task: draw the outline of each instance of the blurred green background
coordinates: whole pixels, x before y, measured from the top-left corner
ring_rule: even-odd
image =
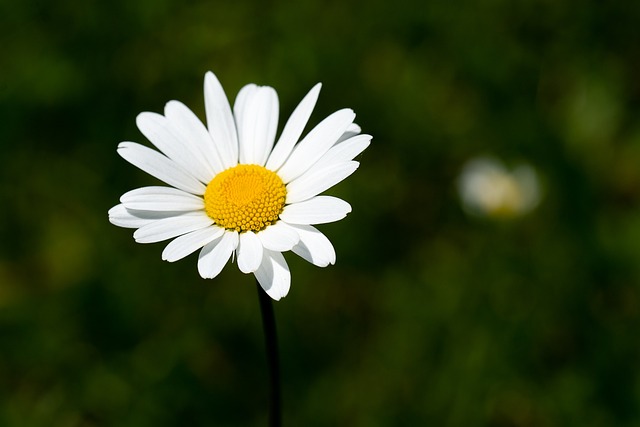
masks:
[[[275,305],[281,352],[285,426],[640,426],[640,2],[492,1],[428,1],[184,2],[174,0],[0,1],[0,375],[0,426],[266,426],[268,379],[254,279],[229,266],[211,282],[198,278],[195,255],[173,264],[161,261],[162,244],[136,245],[130,231],[109,224],[106,213],[126,190],[158,183],[117,156],[116,145],[124,139],[147,143],[134,124],[140,111],[161,111],[168,100],[179,99],[204,118],[203,77],[207,69],[216,72],[231,99],[248,82],[275,86],[281,99],[281,124],[316,81],[325,83],[311,123],[342,107],[353,107],[363,131],[375,137],[356,174],[329,192],[349,200],[354,210],[344,221],[319,227],[332,239],[338,253],[337,265],[322,270],[288,254],[293,280],[290,295]],[[486,154],[533,165],[541,176],[545,194],[536,211],[507,220],[471,217],[463,212],[455,186],[465,161]]]

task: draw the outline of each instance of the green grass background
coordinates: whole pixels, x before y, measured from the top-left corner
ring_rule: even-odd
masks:
[[[215,281],[198,278],[195,255],[172,265],[161,261],[162,244],[136,245],[129,231],[109,224],[106,213],[124,191],[158,182],[122,160],[115,151],[120,140],[146,142],[134,125],[139,111],[161,111],[166,101],[178,98],[204,118],[203,73],[216,72],[231,99],[246,82],[275,86],[280,96],[282,122],[316,81],[324,84],[312,123],[342,107],[353,108],[364,131],[375,137],[356,174],[329,192],[350,201],[354,211],[341,222],[320,227],[335,243],[338,264],[322,270],[288,254],[293,280],[290,294],[275,306],[280,334],[285,426],[640,426],[640,3],[533,0],[321,1],[184,2],[175,0],[0,1],[0,426],[59,426],[266,426],[267,373],[254,280],[229,265]],[[468,217],[460,208],[455,181],[465,160],[487,153],[513,163],[525,160],[536,167],[544,184],[544,201],[531,215],[504,222]]]

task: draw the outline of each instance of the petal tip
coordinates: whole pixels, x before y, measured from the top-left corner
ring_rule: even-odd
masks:
[[[136,124],[138,127],[139,128],[144,125],[144,121],[151,117],[152,113],[153,115],[154,113],[143,111],[144,112],[140,112],[136,117]]]
[[[130,146],[130,142],[128,141],[123,141],[118,144],[116,151],[119,153],[123,150],[125,150]]]
[[[171,109],[177,108],[183,105],[180,101],[174,100],[170,100],[165,104],[164,109],[165,116],[167,115],[167,111]]]
[[[218,82],[217,76],[211,71],[207,71],[205,74],[205,84],[211,84],[215,82]]]
[[[275,301],[281,301],[279,300],[283,297],[282,296],[274,294],[270,295],[269,296]]]

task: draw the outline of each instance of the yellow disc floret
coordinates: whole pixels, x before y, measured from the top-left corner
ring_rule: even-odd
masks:
[[[276,222],[284,207],[286,196],[286,188],[280,177],[275,173],[259,165],[241,164],[217,174],[207,186],[204,196],[206,213],[221,227],[239,232],[250,231],[259,231]]]

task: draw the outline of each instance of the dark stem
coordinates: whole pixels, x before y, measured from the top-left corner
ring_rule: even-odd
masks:
[[[269,423],[269,427],[281,427],[281,403],[279,362],[275,319],[272,300],[256,281],[264,332],[267,360],[269,368],[270,382]]]

